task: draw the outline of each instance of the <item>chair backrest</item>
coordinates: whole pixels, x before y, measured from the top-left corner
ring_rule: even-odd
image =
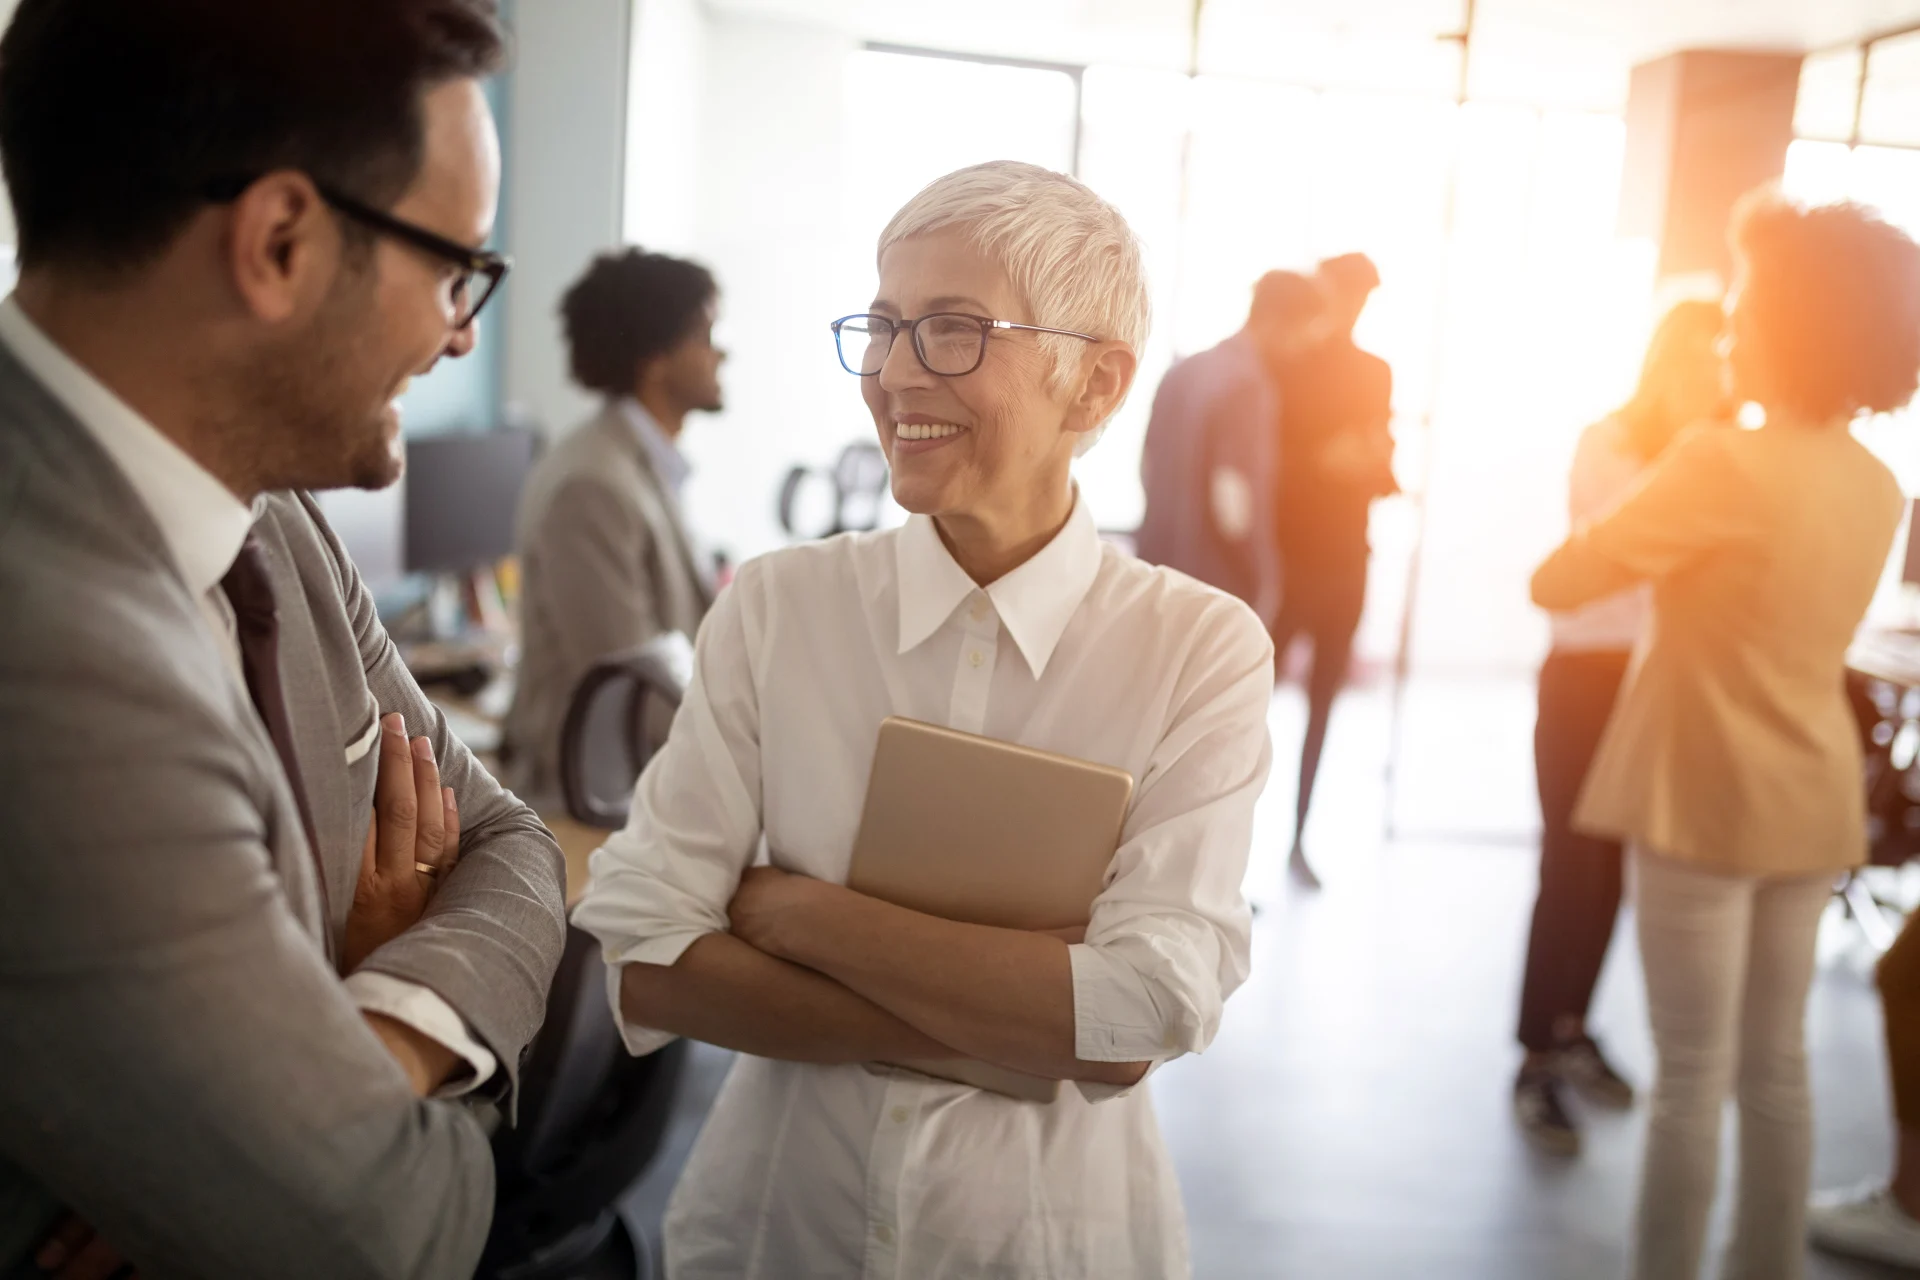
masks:
[[[549,995],[546,1020],[532,1044],[521,1076],[518,1125],[500,1130],[494,1141],[497,1186],[495,1219],[480,1274],[490,1276],[547,1274],[535,1261],[562,1262],[572,1250],[592,1247],[611,1227],[613,1209],[622,1194],[643,1175],[664,1141],[688,1050],[682,1040],[641,1059],[627,1054],[608,1006],[606,968],[597,939],[572,927]],[[562,781],[573,818],[611,828],[624,823],[637,774],[661,745],[691,677],[693,653],[687,637],[669,632],[635,649],[603,659],[589,670],[572,698],[562,738]]]
[[[808,539],[826,537],[852,531],[867,531],[878,528],[889,486],[888,464],[884,452],[872,441],[857,441],[844,447],[831,468],[817,469],[802,465],[791,468],[783,481],[777,500],[777,517],[782,529],[791,537]]]
[[[561,1241],[589,1249],[605,1234],[620,1197],[643,1176],[660,1149],[670,1124],[687,1056],[687,1043],[678,1040],[640,1059],[627,1055],[607,1004],[606,971],[598,940],[573,927],[549,997],[547,1020],[532,1044],[522,1075],[518,1124],[494,1135],[497,1190],[495,1216],[480,1276],[541,1272],[529,1260],[554,1257]]]
[[[563,725],[560,755],[560,780],[569,814],[577,822],[610,830],[623,826],[628,815],[634,784],[654,752],[660,748],[693,672],[693,644],[681,633],[669,631],[633,649],[604,657],[590,667],[573,693]]]

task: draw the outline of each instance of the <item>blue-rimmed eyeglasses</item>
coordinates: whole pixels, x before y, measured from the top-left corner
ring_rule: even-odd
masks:
[[[879,374],[900,331],[909,331],[916,356],[928,371],[942,377],[963,376],[976,370],[983,361],[990,332],[1016,330],[1056,334],[1092,342],[1103,341],[1093,335],[1062,329],[1018,323],[963,313],[934,313],[911,320],[897,320],[881,315],[865,313],[841,317],[832,322],[840,362],[848,372],[865,378]]]

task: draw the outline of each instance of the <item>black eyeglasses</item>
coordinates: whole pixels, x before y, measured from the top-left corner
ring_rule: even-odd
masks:
[[[1061,335],[1093,342],[1103,341],[1093,335],[1067,330],[1005,321],[963,313],[933,313],[914,320],[896,320],[881,315],[864,313],[842,317],[832,322],[840,362],[848,372],[865,378],[879,374],[901,329],[910,332],[915,355],[929,372],[942,377],[964,376],[976,370],[983,361],[990,332],[997,330],[1020,330]]]
[[[316,182],[314,187],[331,208],[373,230],[460,267],[463,271],[452,279],[449,300],[454,319],[451,327],[458,332],[472,324],[512,267],[511,258],[493,251],[474,249],[361,202],[325,184]],[[210,183],[204,194],[216,203],[226,203],[235,199],[258,178],[238,176]]]

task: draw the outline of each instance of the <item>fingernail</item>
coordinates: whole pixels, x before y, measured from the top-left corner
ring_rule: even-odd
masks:
[[[456,802],[453,789],[450,787],[443,787],[442,792],[443,802],[447,808],[456,808]]]
[[[417,759],[428,762],[432,762],[434,758],[431,741],[424,736],[413,739],[412,744],[412,752]]]
[[[405,729],[404,717],[399,713],[391,713],[382,717],[382,724],[385,731],[398,736],[404,736]]]

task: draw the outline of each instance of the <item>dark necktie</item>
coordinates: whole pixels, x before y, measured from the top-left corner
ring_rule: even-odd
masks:
[[[325,869],[293,745],[293,734],[280,681],[280,668],[277,657],[278,613],[262,547],[250,533],[221,585],[235,614],[237,638],[246,685],[254,706],[269,733],[296,802],[315,865],[323,917],[327,917]]]

